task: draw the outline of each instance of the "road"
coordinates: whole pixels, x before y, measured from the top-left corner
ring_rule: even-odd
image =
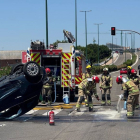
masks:
[[[115,65],[119,65],[124,63],[125,61],[125,53],[122,54],[124,55],[120,55],[119,53],[119,56],[117,60],[114,64]],[[130,53],[126,53],[126,60],[131,59],[131,54]]]
[[[140,140],[140,128],[139,130],[140,122],[140,109],[135,111],[135,116],[131,119],[126,119],[126,110],[122,110],[120,114],[116,110],[116,106],[118,98],[117,94],[118,95],[122,93],[120,85],[117,85],[115,81],[117,76],[119,75],[119,72],[112,72],[111,75],[113,79],[113,86],[111,96],[112,106],[100,106],[100,102],[94,99],[94,108],[95,112],[88,112],[88,108],[84,107],[84,104],[81,108],[81,112],[76,113],[74,110],[75,106],[71,109],[55,109],[55,125],[50,127],[49,123],[49,119],[47,115],[48,110],[32,110],[26,114],[12,121],[0,121],[0,139],[3,140],[59,140],[113,140]],[[139,59],[138,62],[133,68],[137,68],[139,64]],[[100,97],[100,91],[97,85],[98,93]],[[122,106],[123,108],[123,102],[121,102]]]

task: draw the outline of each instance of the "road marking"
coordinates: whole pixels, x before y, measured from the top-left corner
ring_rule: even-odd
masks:
[[[59,113],[59,112],[63,110],[61,109],[55,109],[57,110],[53,110],[54,114],[55,115]],[[43,114],[41,114],[46,116],[49,115],[50,111],[46,112]]]
[[[39,110],[31,110],[26,113],[24,114],[30,115],[36,112],[37,111]]]
[[[0,127],[6,126],[6,124],[0,124]]]
[[[125,118],[126,117],[126,113],[127,111],[122,109],[119,114],[116,110],[109,109],[105,110],[102,110],[98,109],[99,112],[96,112],[92,114],[90,114],[94,116],[98,119],[103,120],[120,120]]]
[[[80,108],[81,112],[77,112],[76,110],[73,111],[69,114],[67,115],[72,116],[72,115],[81,116],[83,113],[84,115],[84,113],[86,110],[86,108],[81,108],[81,110]]]

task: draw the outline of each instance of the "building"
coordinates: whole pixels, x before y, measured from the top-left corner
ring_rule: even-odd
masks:
[[[22,52],[26,50],[19,50],[17,51],[0,51],[0,67],[9,66],[10,66],[17,63],[21,63],[22,61]]]

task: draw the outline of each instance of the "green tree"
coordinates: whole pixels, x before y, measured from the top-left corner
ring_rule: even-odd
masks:
[[[58,43],[67,43],[67,40],[61,40],[63,41],[58,40],[52,44],[55,46],[57,46]]]
[[[96,44],[88,44],[87,47],[87,54],[88,60],[90,60],[92,66],[93,63],[97,63],[98,61],[98,45]],[[103,45],[100,45],[99,48],[99,59],[103,59],[110,56],[111,54],[111,50],[109,50],[107,46]],[[85,55],[86,53],[86,48],[82,46],[77,46],[77,50],[85,51],[84,52]]]

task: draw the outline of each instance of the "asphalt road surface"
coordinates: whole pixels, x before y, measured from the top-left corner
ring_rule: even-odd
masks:
[[[114,64],[115,65],[119,65],[124,63],[125,61],[125,53],[122,54],[124,55],[119,54],[119,56],[117,60]],[[132,56],[130,53],[126,53],[126,60],[131,59],[131,55]]]
[[[111,99],[112,103],[111,106],[100,106],[100,102],[95,99],[93,100],[94,104],[94,108],[95,112],[88,112],[88,108],[83,105],[81,108],[81,112],[74,112],[75,106],[70,109],[58,109],[54,110],[55,114],[55,125],[50,127],[49,122],[48,114],[49,110],[32,110],[24,115],[12,121],[0,121],[0,140],[140,140],[140,128],[139,130],[140,123],[140,109],[135,111],[135,115],[133,118],[129,119],[126,118],[126,110],[123,110],[123,102],[121,102],[121,112],[116,111],[116,106],[118,99],[118,95],[122,93],[120,85],[117,85],[115,81],[117,76],[119,75],[119,72],[112,72],[111,75],[113,79],[113,86],[111,94]],[[133,68],[137,68],[139,64],[139,59],[137,63]],[[97,85],[98,93],[100,97],[100,91]]]

